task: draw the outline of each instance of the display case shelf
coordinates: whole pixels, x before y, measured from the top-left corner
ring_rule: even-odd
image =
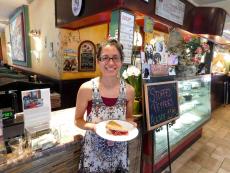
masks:
[[[180,117],[175,122],[169,129],[170,148],[172,149],[179,145],[181,141],[186,139],[186,137],[210,119],[211,113],[210,93],[211,83],[211,75],[204,75],[202,76],[196,77],[183,80],[183,79],[178,80],[178,97],[179,103]],[[155,163],[159,162],[163,158],[167,155],[167,136],[166,125],[155,131],[154,149],[155,151]]]

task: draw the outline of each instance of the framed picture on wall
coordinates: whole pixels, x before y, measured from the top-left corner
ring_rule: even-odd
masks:
[[[91,71],[95,71],[96,69],[96,49],[94,43],[91,41],[87,40],[80,43],[78,50],[78,67],[78,71],[83,72]]]
[[[10,18],[10,35],[11,53],[12,61],[14,65],[18,65],[27,67],[31,67],[31,63],[30,46],[30,41],[28,33],[29,33],[29,25],[28,6],[23,6],[19,7],[16,11]]]

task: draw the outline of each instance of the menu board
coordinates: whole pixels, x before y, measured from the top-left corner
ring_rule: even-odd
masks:
[[[111,17],[110,26],[109,37],[113,38],[120,41],[119,42],[123,45],[124,59],[124,63],[127,64],[131,64],[132,50],[133,46],[134,32],[134,23],[135,19],[134,15],[126,11],[122,10],[113,10],[112,13]]]
[[[120,43],[123,45],[124,59],[124,63],[127,64],[131,64],[132,49],[133,45],[134,31],[134,15],[126,12],[125,11],[121,11],[120,14],[120,22],[119,39]]]
[[[184,16],[185,8],[185,4],[182,2],[178,0],[156,0],[156,3],[155,14],[164,18],[170,21],[174,22],[178,24],[183,25]]]
[[[169,81],[171,82],[150,83],[145,84],[145,101],[146,109],[147,129],[148,131],[153,130],[174,120],[178,118],[179,116],[178,94],[178,86],[177,82],[173,81]]]
[[[95,71],[96,69],[96,49],[94,43],[92,41],[86,40],[87,41],[83,41],[79,46],[78,51],[79,55],[78,66],[78,71],[84,72],[91,71]]]

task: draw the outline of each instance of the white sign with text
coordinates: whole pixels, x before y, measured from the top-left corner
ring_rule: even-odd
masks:
[[[156,3],[155,14],[164,18],[170,21],[174,22],[178,24],[183,25],[184,16],[185,10],[185,4],[182,2],[178,0],[156,0]]]
[[[32,90],[22,91],[22,101],[24,117],[24,124],[26,129],[31,129],[28,131],[39,131],[44,130],[49,128],[51,115],[51,110],[50,93],[50,89],[34,89],[36,90]]]

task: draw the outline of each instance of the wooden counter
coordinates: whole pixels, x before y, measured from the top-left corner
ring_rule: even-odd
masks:
[[[37,152],[32,153],[27,150],[21,155],[19,157],[15,158],[13,154],[7,154],[7,163],[0,165],[0,172],[13,173],[71,173],[76,172],[78,165],[81,148],[81,140],[85,133],[85,131],[78,128],[74,125],[74,118],[75,108],[66,109],[52,112],[51,123],[51,127],[58,128],[61,135],[60,143],[54,147],[43,151]],[[129,142],[130,171],[130,172],[135,173],[140,173],[141,146],[141,140],[142,142],[141,131],[137,138]]]

